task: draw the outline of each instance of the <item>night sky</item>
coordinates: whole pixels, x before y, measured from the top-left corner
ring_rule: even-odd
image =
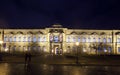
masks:
[[[93,29],[120,29],[120,7],[119,0],[0,0],[0,28],[42,28],[51,27],[51,25],[55,24],[59,24],[63,25],[63,27],[71,28],[75,28],[86,29],[86,28]]]

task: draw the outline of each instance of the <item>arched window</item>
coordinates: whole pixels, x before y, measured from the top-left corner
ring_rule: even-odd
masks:
[[[26,37],[23,37],[23,42],[26,42]]]
[[[106,43],[106,38],[103,38],[103,42]]]
[[[96,38],[93,38],[93,42],[96,42]]]
[[[107,52],[106,48],[104,46],[104,52]]]
[[[101,39],[99,37],[98,40],[99,44],[101,41]]]
[[[111,38],[108,38],[108,42],[111,43],[112,42]]]
[[[16,41],[16,35],[13,40],[15,43]]]
[[[120,38],[118,38],[117,43],[120,43]]]
[[[12,42],[12,37],[11,38],[10,36],[9,41]]]
[[[46,41],[46,37],[44,35],[43,40],[45,43]]]
[[[110,47],[108,47],[108,52],[111,53],[112,52],[112,48]]]
[[[68,36],[66,41],[69,42],[70,42],[70,37]]]
[[[89,36],[88,41],[89,42],[91,42],[91,38]]]
[[[8,40],[7,36],[5,37],[4,38],[4,42],[7,42]]]
[[[38,37],[38,42],[40,42],[40,37]]]
[[[20,45],[18,48],[18,51],[20,51],[21,47]]]
[[[78,42],[80,42],[80,37],[78,37]]]
[[[31,42],[31,37],[28,37],[28,42]]]
[[[86,42],[86,38],[84,37],[82,40],[83,44],[84,43]]]
[[[74,36],[73,38],[73,42],[76,42],[76,38]]]
[[[33,42],[36,42],[36,37],[33,37]]]
[[[19,37],[18,40],[18,42],[21,42],[21,37]]]
[[[83,47],[83,52],[86,52],[87,51],[86,48],[87,47]]]

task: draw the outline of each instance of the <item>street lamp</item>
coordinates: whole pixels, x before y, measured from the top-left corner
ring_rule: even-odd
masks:
[[[79,60],[78,57],[78,50],[79,42],[76,42],[76,44],[77,48],[76,46],[77,51],[75,52],[77,52],[76,57],[76,63],[77,65]]]
[[[0,41],[0,52],[1,52],[3,41]]]

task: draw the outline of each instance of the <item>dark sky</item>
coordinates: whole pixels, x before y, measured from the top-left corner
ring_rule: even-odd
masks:
[[[0,0],[0,27],[9,28],[42,28],[49,27],[53,24],[61,24],[64,26],[62,27],[73,28],[80,28],[99,29],[120,29],[120,7],[119,0]],[[5,26],[2,26],[3,25]]]

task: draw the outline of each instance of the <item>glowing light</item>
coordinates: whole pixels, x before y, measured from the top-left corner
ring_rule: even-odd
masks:
[[[104,51],[105,52],[107,52],[106,48]]]
[[[86,49],[83,49],[83,52],[86,52]]]
[[[53,48],[52,50],[52,54],[54,52]]]
[[[76,42],[77,47],[79,44],[79,42]]]
[[[9,51],[8,50],[8,48],[5,48],[5,52]]]
[[[2,42],[4,41],[0,41],[0,44],[4,43]]]
[[[27,51],[27,48],[24,50]]]

